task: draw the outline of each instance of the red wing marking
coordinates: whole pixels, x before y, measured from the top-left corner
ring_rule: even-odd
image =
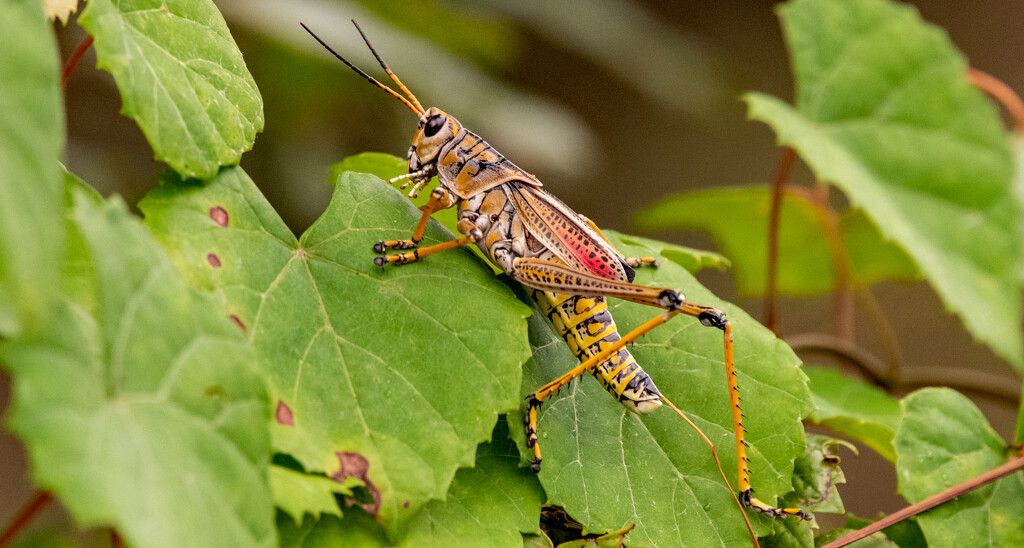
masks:
[[[556,198],[539,189],[523,184],[509,184],[508,188],[517,212],[522,216],[524,222],[530,233],[552,251],[567,264],[594,275],[615,280],[628,281],[627,273],[622,263],[622,258],[614,248],[576,214]]]

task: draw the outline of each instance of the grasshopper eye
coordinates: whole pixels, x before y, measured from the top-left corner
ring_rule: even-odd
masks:
[[[428,120],[424,129],[424,135],[427,137],[432,137],[437,134],[440,130],[445,124],[445,118],[442,116],[434,116]]]

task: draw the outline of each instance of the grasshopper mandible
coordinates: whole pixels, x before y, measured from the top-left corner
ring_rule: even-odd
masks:
[[[410,197],[414,197],[435,175],[438,181],[410,238],[379,242],[374,246],[376,266],[410,264],[436,252],[474,243],[494,265],[529,289],[532,297],[582,363],[529,395],[525,426],[528,446],[535,452],[530,468],[539,473],[542,458],[537,436],[537,414],[544,401],[575,378],[590,373],[627,408],[641,415],[662,406],[662,396],[651,378],[638,364],[625,346],[679,314],[695,317],[704,325],[723,331],[726,372],[738,455],[739,498],[743,504],[767,515],[783,518],[791,514],[807,520],[812,517],[798,508],[776,508],[752,496],[733,356],[732,329],[722,310],[685,301],[682,293],[674,289],[649,287],[633,283],[634,269],[644,264],[658,265],[652,257],[625,258],[613,247],[595,224],[543,190],[541,182],[508,160],[480,137],[462,126],[454,117],[433,106],[426,110],[391,70],[356,23],[352,21],[377,61],[402,93],[394,91],[343,58],[302,23],[302,27],[326,49],[362,77],[401,101],[419,118],[408,154],[408,173],[390,180],[392,184],[405,179],[402,190],[411,184]],[[619,334],[605,301],[608,296],[660,308],[665,311],[624,336]],[[436,212],[457,206],[459,239],[419,248],[429,218]]]

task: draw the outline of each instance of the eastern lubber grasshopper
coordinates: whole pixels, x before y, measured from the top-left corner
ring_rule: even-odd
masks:
[[[723,331],[726,372],[735,434],[739,473],[739,501],[766,515],[783,518],[791,514],[807,520],[812,517],[798,508],[775,508],[752,496],[733,354],[732,327],[721,310],[688,302],[678,290],[633,284],[634,268],[647,264],[658,266],[653,257],[626,258],[616,251],[595,224],[543,190],[541,182],[508,160],[477,135],[463,127],[455,118],[435,107],[425,109],[377,53],[356,23],[356,28],[377,61],[402,93],[395,92],[338,54],[303,24],[303,28],[332,54],[365,79],[403,102],[419,119],[408,154],[408,173],[389,182],[407,181],[400,188],[412,187],[408,194],[413,198],[435,175],[439,183],[422,209],[422,217],[409,239],[378,242],[374,247],[376,266],[407,264],[447,249],[474,243],[495,266],[529,289],[532,297],[582,363],[530,395],[525,423],[527,442],[535,454],[530,467],[536,472],[540,470],[541,452],[537,437],[537,413],[544,401],[575,378],[591,372],[601,385],[631,411],[644,414],[661,406],[663,397],[650,377],[636,362],[625,346],[681,313],[698,319],[702,325]],[[621,337],[604,301],[608,296],[665,309],[662,313]],[[429,218],[436,212],[457,206],[459,239],[419,248]]]

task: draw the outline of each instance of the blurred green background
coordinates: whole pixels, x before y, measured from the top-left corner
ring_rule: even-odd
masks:
[[[240,162],[293,229],[300,233],[320,215],[330,197],[327,168],[348,155],[377,150],[404,157],[415,125],[414,116],[398,101],[366,83],[329,55],[298,26],[301,20],[350,60],[380,78],[381,72],[349,21],[356,18],[383,57],[424,105],[444,108],[525,170],[535,173],[549,191],[603,227],[629,231],[633,213],[661,197],[689,189],[771,182],[780,153],[767,126],[746,121],[739,94],[754,89],[792,100],[793,92],[786,51],[772,1],[671,2],[608,0],[582,2],[417,0],[399,2],[292,0],[218,0],[218,4],[263,95],[267,127]],[[896,328],[906,379],[924,384],[949,383],[968,376],[987,389],[969,393],[1005,438],[1011,435],[1019,383],[1009,366],[973,340],[923,281],[915,284],[880,283],[872,287],[880,310]],[[152,185],[161,169],[137,125],[118,114],[121,103],[110,75],[95,68],[95,54],[89,51],[65,88],[68,123],[66,166],[105,194],[119,193],[133,206]],[[915,3],[925,20],[945,28],[973,66],[996,76],[1018,91],[1024,90],[1022,65],[1024,5],[1015,2],[937,0]],[[861,457],[843,456],[850,486],[842,491],[848,510],[864,516],[901,507],[898,497],[879,502],[878,493],[896,493],[892,469],[866,448]],[[782,336],[831,331],[831,297],[815,298],[784,298],[781,304]],[[4,461],[0,521],[5,523],[30,492],[20,445],[0,431],[0,460]],[[760,317],[761,299],[735,294],[728,272],[702,272],[702,281],[717,293]],[[857,342],[877,356],[887,353],[869,328],[870,305],[858,307]],[[72,20],[55,26],[65,60],[86,35]],[[707,235],[689,233],[660,233],[653,236],[701,248],[715,249]],[[793,183],[809,184],[808,170],[797,167]],[[0,409],[7,404],[9,385],[0,382]],[[877,487],[859,499],[858,481]],[[820,356],[804,355],[808,363],[822,363]]]

